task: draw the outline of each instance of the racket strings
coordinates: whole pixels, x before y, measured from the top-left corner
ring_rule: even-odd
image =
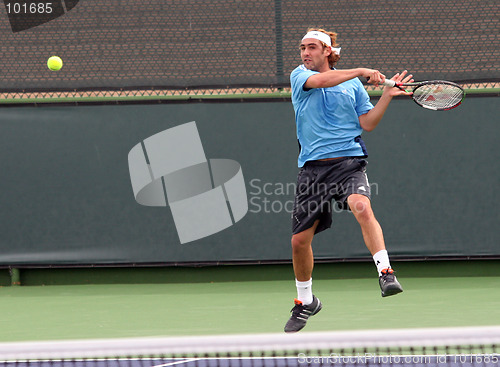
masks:
[[[429,84],[421,86],[414,91],[413,97],[415,101],[424,107],[438,110],[451,108],[460,103],[463,97],[463,90],[460,88],[452,85],[436,83],[438,84]]]

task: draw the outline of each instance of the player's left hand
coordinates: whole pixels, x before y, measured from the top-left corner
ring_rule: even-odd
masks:
[[[413,83],[414,81],[413,76],[412,74],[408,74],[407,70],[404,70],[403,72],[395,74],[391,79],[397,83]],[[403,91],[398,88],[394,87],[385,87],[384,89],[384,93],[388,93],[391,97],[395,96],[404,95],[411,96],[413,92],[411,91]]]

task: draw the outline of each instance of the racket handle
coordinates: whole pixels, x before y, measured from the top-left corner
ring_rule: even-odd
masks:
[[[396,86],[396,82],[392,80],[388,79],[387,79],[382,83],[380,83],[380,85],[394,87]],[[367,78],[368,82],[370,79],[371,78]]]
[[[392,80],[388,79],[387,79],[382,83],[380,84],[382,85],[391,87],[395,87],[396,86],[396,82]]]

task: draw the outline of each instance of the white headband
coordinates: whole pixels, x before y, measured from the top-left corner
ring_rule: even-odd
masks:
[[[313,38],[321,41],[329,46],[334,54],[339,55],[340,55],[340,52],[341,48],[336,48],[331,46],[331,40],[330,36],[322,32],[316,31],[310,31],[302,38],[302,42],[305,39],[309,38]]]

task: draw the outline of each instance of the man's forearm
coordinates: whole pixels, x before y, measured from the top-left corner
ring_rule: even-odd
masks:
[[[346,69],[344,70],[332,70],[316,74],[309,77],[304,86],[309,89],[316,88],[325,88],[332,87],[354,78],[358,77],[363,76],[362,69]]]

